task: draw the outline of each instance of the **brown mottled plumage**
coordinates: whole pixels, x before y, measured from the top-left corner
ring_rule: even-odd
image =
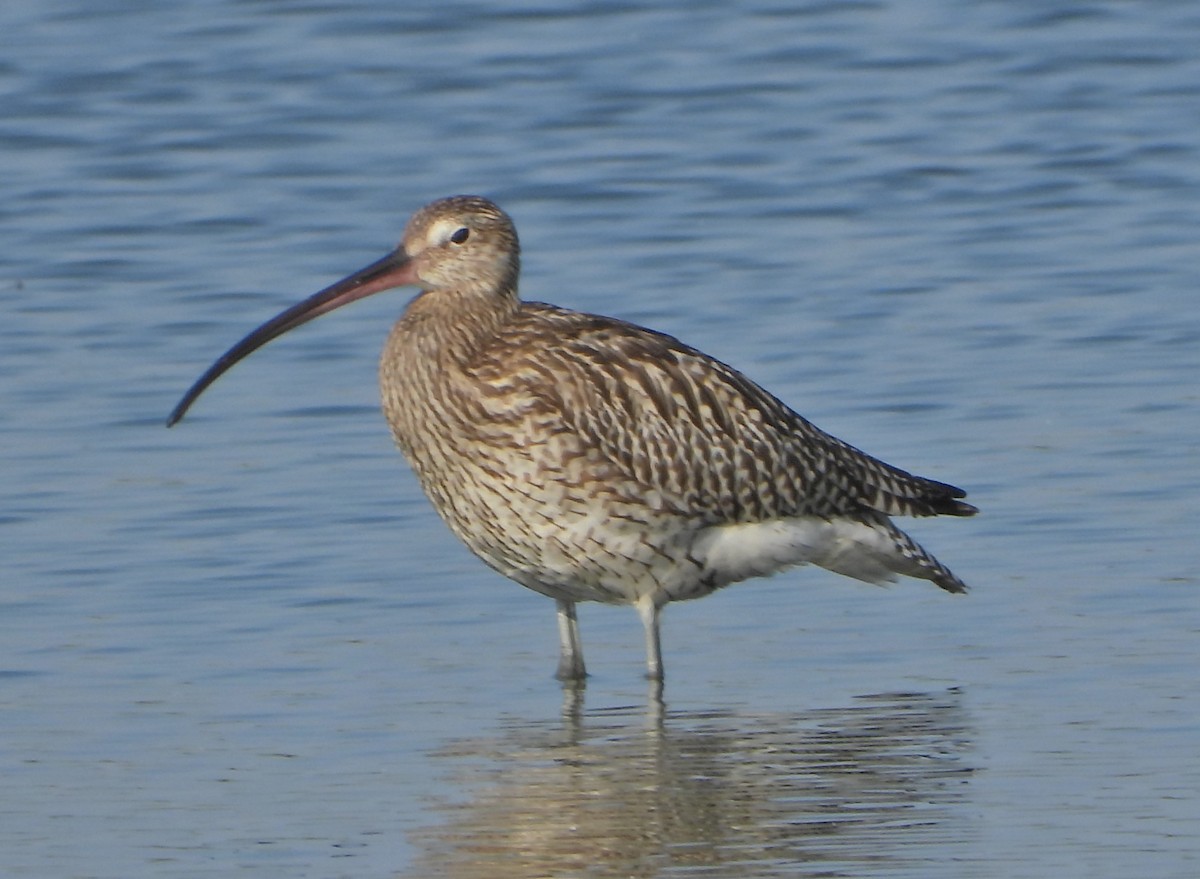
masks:
[[[518,299],[519,249],[514,224],[496,205],[480,197],[460,196],[433,202],[411,218],[398,251],[294,306],[246,337],[212,366],[187,393],[168,421],[175,424],[202,391],[234,363],[279,334],[348,302],[405,283],[422,288],[388,337],[380,367],[383,405],[392,433],[440,515],[473,552],[502,574],[557,600],[561,641],[560,679],[582,679],[585,672],[575,612],[578,600],[634,604],[645,624],[649,677],[662,679],[658,613],[668,601],[700,597],[730,583],[809,562],[874,583],[901,575],[926,579],[953,593],[967,590],[963,582],[892,523],[890,516],[973,515],[961,489],[895,469],[824,433],[740,373],[669,336],[616,320]]]

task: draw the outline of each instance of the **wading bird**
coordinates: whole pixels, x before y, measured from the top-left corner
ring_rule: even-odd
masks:
[[[420,288],[388,336],[379,368],[383,407],[394,437],[440,516],[470,549],[496,571],[556,601],[561,647],[557,676],[564,681],[581,681],[586,674],[576,614],[580,600],[634,605],[644,624],[648,678],[662,680],[659,614],[668,602],[702,597],[728,584],[808,563],[876,584],[904,575],[931,581],[949,593],[965,592],[965,583],[892,523],[891,516],[974,515],[961,489],[894,468],[823,432],[738,371],[665,334],[621,321],[518,298],[519,245],[512,219],[489,200],[471,195],[434,201],[413,215],[397,250],[270,319],[231,348],[195,382],[169,417],[168,426],[178,422],[201,393],[231,366],[277,336],[348,303],[400,285]]]

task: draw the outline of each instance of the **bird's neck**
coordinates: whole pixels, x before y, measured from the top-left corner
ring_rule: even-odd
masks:
[[[445,465],[445,450],[461,441],[464,425],[475,418],[478,393],[471,375],[473,366],[492,349],[520,308],[515,288],[507,288],[502,296],[493,291],[477,296],[468,291],[427,290],[411,302],[402,318],[396,323],[384,347],[380,367],[383,408],[396,441],[425,484],[437,483],[436,473]]]
[[[413,300],[394,329],[392,343],[405,359],[418,358],[428,365],[463,366],[474,360],[507,325],[520,307],[515,285],[498,290],[440,289],[424,291]]]

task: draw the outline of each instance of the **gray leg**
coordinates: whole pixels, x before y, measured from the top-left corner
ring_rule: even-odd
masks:
[[[557,618],[560,637],[560,657],[556,677],[563,681],[581,681],[587,677],[574,602],[560,599],[557,602]]]
[[[636,605],[644,627],[647,661],[647,678],[653,681],[662,681],[664,677],[661,649],[659,622],[660,607],[653,601],[652,597],[648,596],[639,600]]]

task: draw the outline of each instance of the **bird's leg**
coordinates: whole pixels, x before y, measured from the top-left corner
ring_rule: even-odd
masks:
[[[561,599],[557,599],[557,618],[560,637],[560,657],[556,677],[562,681],[582,682],[587,676],[582,650],[576,613],[575,602]]]
[[[647,595],[637,601],[636,606],[644,627],[647,661],[647,671],[646,675],[649,680],[661,682],[664,677],[661,648],[659,623],[660,607],[654,600],[652,595]]]

